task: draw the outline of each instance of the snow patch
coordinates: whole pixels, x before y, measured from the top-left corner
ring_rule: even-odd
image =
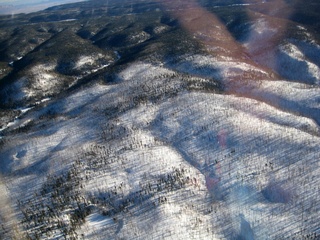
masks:
[[[78,69],[84,66],[85,65],[93,65],[95,63],[96,59],[96,57],[88,56],[82,56],[82,58],[81,56],[77,62],[76,61],[75,68]]]
[[[279,49],[280,53],[278,57],[279,57],[279,72],[287,78],[294,80],[299,80],[302,82],[306,82],[315,84],[320,85],[320,68],[314,63],[307,58],[304,53],[300,50],[298,46],[291,43],[287,43],[280,46]]]
[[[143,31],[142,32],[132,35],[130,35],[128,39],[129,41],[134,43],[137,44],[144,42],[150,38],[151,37],[150,34],[147,33]]]
[[[148,78],[152,78],[166,74],[174,74],[174,71],[169,70],[165,68],[152,65],[153,64],[139,62],[137,63],[131,64],[131,65],[119,73],[118,76],[122,79],[126,81],[131,80],[135,78],[140,78],[144,79]]]

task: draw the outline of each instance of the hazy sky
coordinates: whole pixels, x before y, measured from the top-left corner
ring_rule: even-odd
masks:
[[[84,1],[82,0],[0,0],[0,14],[8,14],[27,13],[37,11],[53,6],[62,4],[67,3]]]

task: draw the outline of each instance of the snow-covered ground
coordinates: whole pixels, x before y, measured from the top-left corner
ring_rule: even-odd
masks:
[[[81,178],[80,194],[92,209],[76,232],[83,235],[85,239],[193,239],[283,239],[294,237],[300,238],[309,234],[319,234],[319,165],[320,151],[319,126],[315,122],[320,116],[307,117],[287,110],[283,103],[288,103],[289,109],[299,106],[299,111],[310,108],[319,109],[319,87],[309,88],[305,84],[282,81],[262,81],[243,88],[249,97],[205,92],[183,90],[185,80],[172,70],[137,61],[117,73],[120,83],[112,85],[96,84],[72,94],[64,99],[59,99],[24,113],[19,121],[10,125],[8,129],[20,129],[20,133],[6,136],[2,145],[1,167],[9,196],[15,200],[46,201],[31,193],[38,193],[50,177],[66,172],[77,162]],[[207,61],[207,57],[196,56],[196,63],[214,64],[226,72],[231,64]],[[66,224],[70,223],[70,213],[66,208],[55,218],[62,219]],[[17,203],[13,200],[11,207],[16,211],[16,220],[22,217]],[[48,239],[64,235],[53,231]],[[156,101],[148,97],[158,95]],[[179,70],[187,70],[179,65]],[[30,227],[29,233],[36,231]],[[250,66],[240,65],[245,69]]]

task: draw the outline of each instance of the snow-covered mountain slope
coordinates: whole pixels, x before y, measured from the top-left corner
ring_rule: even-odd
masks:
[[[301,5],[297,15],[288,20],[294,1],[279,1],[281,8],[274,9],[273,1],[238,1],[230,0],[173,2],[169,1],[106,1],[95,0],[51,8],[39,13],[22,15],[15,18],[16,23],[2,16],[0,23],[0,73],[0,239],[277,239],[320,239],[319,215],[320,133],[319,41],[314,20],[317,15],[315,0],[308,21],[298,17],[307,9]]]
[[[162,66],[138,61],[124,66],[116,73],[117,83],[109,85],[99,81],[62,98],[50,100],[27,112],[6,130],[11,132],[2,139],[1,148],[2,155],[1,167],[9,199],[17,199],[4,208],[15,212],[15,217],[4,225],[4,229],[32,238],[59,239],[64,236],[91,239],[256,239],[302,239],[313,235],[315,240],[319,235],[319,163],[320,151],[319,126],[315,120],[319,121],[320,115],[310,117],[287,111],[286,106],[298,106],[302,109],[312,108],[319,109],[317,97],[320,92],[319,87],[309,88],[304,84],[281,81],[256,81],[243,88],[246,94],[221,94],[217,82],[215,88],[205,89],[203,84],[209,80],[203,76],[185,75]],[[219,62],[219,66],[226,71],[229,65]],[[202,56],[202,62],[211,63],[206,56]],[[19,228],[12,231],[14,221]]]

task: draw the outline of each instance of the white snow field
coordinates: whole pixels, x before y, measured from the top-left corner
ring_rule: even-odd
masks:
[[[12,131],[2,139],[0,167],[3,173],[8,199],[16,200],[4,207],[16,214],[4,228],[10,229],[15,221],[31,236],[37,236],[41,239],[63,239],[68,229],[70,236],[87,239],[306,239],[309,235],[315,239],[320,236],[319,220],[320,176],[319,87],[296,82],[257,80],[253,79],[236,82],[237,89],[228,95],[211,90],[191,90],[186,86],[188,81],[204,82],[239,71],[264,71],[248,65],[216,60],[207,56],[197,55],[183,64],[158,66],[138,61],[125,67],[117,73],[118,83],[109,85],[98,82],[73,92],[63,98],[51,99],[26,112],[4,131]],[[75,228],[70,227],[76,220],[75,215],[83,218]],[[59,193],[66,197],[49,198]],[[58,181],[60,175],[64,176],[62,183]],[[177,74],[178,70],[189,74]],[[290,57],[302,58],[296,54]],[[85,214],[79,215],[84,208]]]

